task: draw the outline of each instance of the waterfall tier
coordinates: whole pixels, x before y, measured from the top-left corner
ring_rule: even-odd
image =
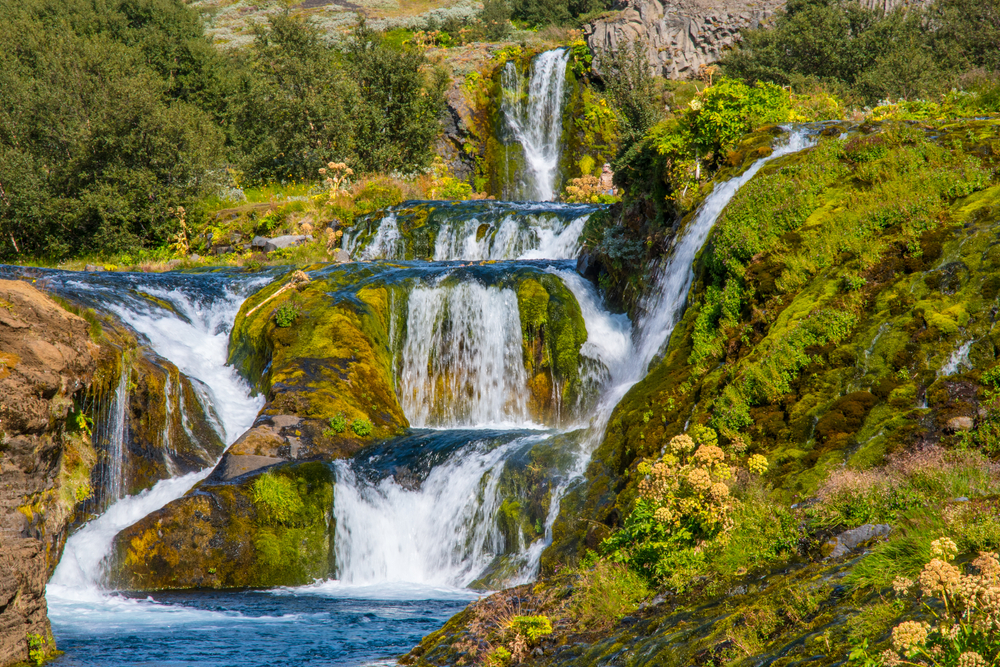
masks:
[[[510,179],[512,168],[509,151],[507,155],[508,183],[517,183],[511,192],[504,192],[504,198],[549,201],[554,199],[560,156],[562,133],[562,112],[565,99],[566,67],[570,54],[568,49],[556,49],[539,54],[533,61],[527,83],[519,73],[514,63],[510,61],[505,64],[501,77],[503,96],[501,110],[509,140],[520,144],[524,169],[516,169],[516,176]]]
[[[437,261],[462,260],[574,259],[579,252],[579,239],[587,219],[601,207],[592,205],[473,201],[469,202],[406,202],[387,211],[360,217],[344,237],[344,246],[356,259],[420,259]]]

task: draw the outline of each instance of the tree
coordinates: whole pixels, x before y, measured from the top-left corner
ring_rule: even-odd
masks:
[[[432,147],[441,130],[440,118],[444,108],[445,75],[439,70],[426,77],[423,71],[427,61],[421,53],[409,49],[397,50],[386,45],[381,36],[362,22],[355,30],[344,52],[344,59],[358,88],[358,95],[351,114],[354,128],[354,155],[361,170],[373,172],[412,171],[428,167],[432,159]]]

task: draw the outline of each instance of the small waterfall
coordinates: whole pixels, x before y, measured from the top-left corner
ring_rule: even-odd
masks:
[[[417,488],[404,488],[390,476],[374,483],[363,480],[346,462],[338,462],[334,509],[336,524],[336,557],[339,579],[347,583],[368,584],[401,581],[429,585],[468,586],[505,547],[495,517],[502,501],[497,488],[508,454],[540,436],[526,436],[496,447],[486,440],[471,443],[434,468]]]
[[[415,287],[410,294],[406,330],[399,380],[399,393],[403,409],[414,427],[451,427],[508,424],[522,425],[529,422],[527,378],[523,363],[522,336],[517,298],[513,290],[494,287],[484,287],[476,282],[463,282],[456,285]]]
[[[99,510],[103,510],[120,499],[125,486],[124,473],[124,447],[126,432],[126,411],[129,400],[129,384],[131,369],[127,355],[122,355],[121,372],[119,382],[102,415],[98,417],[93,436],[93,442],[96,449],[106,457],[102,478],[101,493],[99,500]]]
[[[421,259],[437,261],[466,260],[575,259],[580,250],[580,235],[589,216],[602,207],[596,205],[531,202],[476,202],[407,202],[386,211],[359,217],[351,229],[345,230],[343,246],[353,258],[363,260],[388,259]]]
[[[549,202],[555,195],[555,182],[559,164],[562,129],[562,111],[564,99],[565,69],[570,55],[568,49],[556,49],[539,54],[532,63],[527,89],[513,62],[506,63],[501,78],[503,97],[501,109],[507,128],[523,149],[524,165],[521,198]]]

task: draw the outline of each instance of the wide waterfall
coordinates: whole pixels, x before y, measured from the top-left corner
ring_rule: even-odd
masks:
[[[474,202],[406,202],[387,211],[360,217],[352,229],[345,232],[344,245],[352,257],[363,260],[386,259],[420,259],[436,261],[462,260],[575,259],[580,250],[579,239],[588,218],[601,207],[595,205],[530,202]]]
[[[516,295],[512,290],[481,286],[474,282],[464,282],[454,286],[417,287],[410,294],[399,390],[402,406],[414,427],[435,426],[455,427],[505,424],[523,424],[530,421],[527,406],[527,378],[522,361],[521,326]]]
[[[212,471],[169,468],[166,478],[136,495],[108,480],[108,510],[73,534],[48,589],[51,615],[59,642],[91,664],[111,665],[130,633],[141,635],[142,650],[153,661],[173,644],[169,627],[183,629],[187,640],[205,648],[199,664],[239,664],[241,650],[269,651],[277,631],[297,661],[322,656],[335,665],[358,665],[403,651],[474,597],[473,590],[530,581],[537,574],[541,553],[550,542],[563,495],[580,480],[616,404],[664,346],[685,307],[695,257],[727,203],[766,162],[810,145],[805,133],[799,131],[740,176],[718,185],[676,240],[635,323],[607,310],[597,289],[573,270],[583,225],[596,207],[498,202],[452,204],[442,202],[408,203],[362,221],[345,241],[355,256],[397,260],[309,268],[312,277],[335,276],[336,298],[358,303],[359,289],[384,288],[390,313],[386,324],[396,394],[412,428],[404,436],[370,444],[353,457],[330,463],[335,478],[330,536],[337,578],[302,587],[243,593],[169,593],[147,600],[106,591],[105,561],[117,533],[188,492]],[[163,386],[167,416],[188,401],[200,402],[227,446],[254,424],[264,398],[251,396],[250,384],[226,363],[229,331],[243,298],[272,278],[235,273],[138,275],[44,273],[46,287],[70,300],[113,315],[133,331],[147,352],[175,368]],[[525,299],[547,285],[546,300],[562,299],[559,312],[576,312],[586,329],[576,371],[584,408],[562,405],[555,368],[539,369],[549,330],[537,341],[530,340]],[[140,358],[134,349],[122,366],[97,429],[107,455],[124,460],[129,428],[123,410],[130,390],[128,364]],[[559,97],[566,52],[552,51],[536,59],[530,85],[549,76],[551,101]],[[169,459],[180,428],[163,424],[157,435]],[[241,647],[220,646],[213,632],[241,637]],[[540,401],[552,401],[555,418],[538,419]],[[110,476],[125,477],[112,462]]]
[[[555,188],[560,156],[566,66],[570,55],[569,49],[556,49],[539,54],[532,63],[526,89],[524,81],[513,62],[506,63],[501,78],[503,97],[501,109],[506,127],[523,150],[524,168],[515,175],[519,180],[517,191],[510,193],[504,193],[505,197],[549,201],[555,197]],[[512,168],[508,159],[508,171]]]

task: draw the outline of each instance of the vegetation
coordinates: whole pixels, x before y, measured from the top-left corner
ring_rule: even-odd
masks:
[[[183,256],[189,247],[181,226],[202,226],[206,197],[267,181],[296,182],[313,178],[330,157],[349,160],[360,171],[421,171],[431,163],[431,145],[438,133],[443,76],[425,71],[423,56],[408,47],[397,48],[361,25],[342,51],[324,43],[312,25],[287,14],[275,14],[267,26],[257,26],[250,53],[227,56],[209,45],[195,10],[176,0],[121,0],[97,5],[83,1],[33,0],[4,6],[0,16],[15,36],[0,47],[0,85],[5,91],[0,107],[0,254],[5,260],[58,259],[81,254],[141,253],[173,243]]]
[[[792,86],[801,91],[817,85],[827,86],[843,97],[855,98],[869,105],[884,99],[918,99],[940,94],[954,87],[965,88],[969,85],[992,100],[991,105],[1000,104],[995,85],[984,73],[1000,71],[1000,4],[994,0],[939,0],[925,8],[904,5],[889,14],[857,4],[830,0],[793,0],[779,13],[773,26],[744,31],[739,46],[723,59],[723,70],[729,75],[751,81],[766,81]]]

